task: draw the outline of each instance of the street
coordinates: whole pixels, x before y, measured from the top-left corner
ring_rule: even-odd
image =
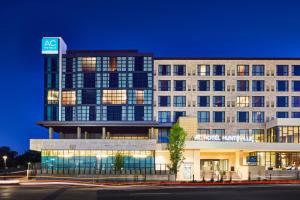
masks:
[[[172,199],[183,199],[188,198],[189,200],[196,199],[206,199],[204,200],[217,199],[244,200],[253,199],[257,200],[264,199],[280,200],[285,199],[295,199],[299,198],[300,192],[300,185],[257,185],[246,186],[242,185],[236,186],[207,186],[185,187],[174,187],[152,186],[126,186],[110,187],[106,186],[101,188],[79,186],[49,185],[43,185],[39,186],[0,186],[0,200],[9,199],[14,200],[18,199],[23,200],[90,200],[105,200],[122,198],[122,200],[133,199],[153,200],[158,199],[165,199],[163,200]]]

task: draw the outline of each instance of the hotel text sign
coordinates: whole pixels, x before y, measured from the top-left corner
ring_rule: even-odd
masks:
[[[59,38],[43,38],[42,41],[42,54],[58,54],[59,52]]]
[[[194,140],[205,141],[217,141],[234,142],[254,142],[253,137],[245,137],[233,135],[199,135],[199,134],[195,136]]]

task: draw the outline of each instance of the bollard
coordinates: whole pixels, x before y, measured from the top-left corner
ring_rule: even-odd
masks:
[[[195,182],[194,175],[193,173],[193,182]]]
[[[272,178],[272,174],[270,172],[269,177],[270,182]]]

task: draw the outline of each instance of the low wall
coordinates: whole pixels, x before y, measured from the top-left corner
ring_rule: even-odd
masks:
[[[265,178],[267,179],[276,180],[293,180],[300,179],[300,170],[266,170],[265,174]]]

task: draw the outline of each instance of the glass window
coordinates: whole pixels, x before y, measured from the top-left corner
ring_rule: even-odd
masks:
[[[242,123],[248,123],[249,121],[249,112],[246,112],[242,111],[244,112],[239,111],[238,113],[237,111],[237,122]]]
[[[300,112],[292,112],[292,118],[300,118]]]
[[[213,96],[213,107],[225,107],[225,96]]]
[[[288,118],[288,112],[277,112],[276,115],[277,118]]]
[[[292,81],[292,90],[295,91],[299,92],[300,90],[300,81]]]
[[[213,81],[214,87],[214,91],[225,91],[225,80],[215,80]]]
[[[221,122],[225,122],[225,112],[223,111],[215,111],[214,113],[213,111],[213,116],[214,122],[219,122],[217,123]]]
[[[122,119],[122,106],[107,106],[107,120],[110,121],[121,121]]]
[[[264,142],[264,129],[252,129],[252,134],[254,142]]]
[[[76,103],[76,92],[74,91],[62,91],[62,105],[75,105]]]
[[[210,113],[207,111],[198,111],[198,122],[201,123],[205,123],[210,122]]]
[[[144,104],[144,91],[142,90],[137,90],[135,91],[136,95],[135,93],[136,99],[136,103],[139,104]]]
[[[249,97],[247,96],[238,96],[236,100],[236,103],[237,107],[249,107]]]
[[[144,72],[136,72],[138,73],[133,73],[133,87],[136,88],[144,88],[148,87],[148,73]]]
[[[210,134],[210,130],[208,129],[197,129],[197,134],[202,135],[209,135]]]
[[[198,80],[198,91],[210,91],[210,81],[208,80]]]
[[[237,65],[237,75],[240,76],[248,76],[249,74],[249,65]]]
[[[171,122],[170,113],[170,111],[160,111],[158,112],[159,116],[159,120],[158,118],[159,122],[164,123],[166,123]]]
[[[213,65],[213,75],[216,76],[224,76],[225,74],[225,65]]]
[[[277,96],[276,100],[277,98],[277,105],[276,103],[277,107],[288,107],[289,106],[288,97],[289,96]]]
[[[186,97],[184,96],[174,96],[173,99],[173,106],[176,107],[185,107],[186,105]]]
[[[82,104],[96,104],[96,90],[89,89],[86,89],[82,90]]]
[[[103,99],[102,100],[103,104],[126,104],[127,100],[127,91],[125,90],[103,90],[103,96],[102,94]]]
[[[287,80],[283,80],[281,81],[277,81],[276,87],[277,85],[277,91],[282,92],[290,90],[289,89],[289,84]]]
[[[198,65],[197,67],[198,71],[198,75],[201,76],[210,76],[210,65]]]
[[[96,57],[81,57],[81,61],[82,71],[85,72],[95,72],[96,70]]]
[[[292,96],[292,107],[300,107],[300,96]]]
[[[96,78],[96,74],[94,73],[84,73],[83,76],[84,74],[83,78],[84,76],[84,87],[87,88],[95,88]]]
[[[252,122],[255,123],[264,123],[265,119],[264,114],[264,112],[252,112]]]
[[[249,91],[249,81],[247,80],[237,80],[237,91]]]
[[[169,133],[170,133],[169,129],[158,129],[158,143],[168,143],[169,141]]]
[[[161,76],[170,76],[171,74],[171,65],[160,65],[158,66],[159,72],[158,74]]]
[[[264,96],[252,96],[252,107],[264,107],[264,103],[265,101],[264,100]]]
[[[276,66],[277,70],[277,76],[288,76],[288,65],[278,65]]]
[[[159,82],[158,86],[159,86],[158,90],[161,91],[170,91],[171,89],[171,81],[169,80],[159,80]]]
[[[171,104],[171,100],[170,96],[159,96],[158,98],[159,106],[162,107],[169,107]]]
[[[252,76],[264,76],[265,72],[265,66],[263,65],[252,65]]]
[[[210,105],[210,96],[198,96],[197,100],[198,100],[197,104],[198,102],[198,107],[209,107]]]
[[[244,140],[242,139],[246,140],[244,139],[249,139],[250,135],[249,130],[247,129],[238,129],[238,137],[239,135],[240,139]]]
[[[182,76],[186,75],[186,66],[184,65],[174,65],[174,73],[173,74],[177,76]]]
[[[300,76],[300,65],[292,65],[292,75],[295,76]]]
[[[184,80],[174,80],[174,91],[186,91],[186,81]]]
[[[58,104],[59,98],[58,99],[59,93],[59,91],[55,90],[48,90],[47,95],[47,104]]]
[[[177,121],[179,117],[183,117],[186,116],[186,112],[184,111],[174,111],[174,116],[173,114],[174,120],[174,122],[178,122]]]
[[[223,129],[212,129],[212,133],[213,135],[217,135],[224,136],[225,134],[225,130]]]
[[[252,80],[252,91],[264,91],[264,82],[265,84],[264,80]]]

